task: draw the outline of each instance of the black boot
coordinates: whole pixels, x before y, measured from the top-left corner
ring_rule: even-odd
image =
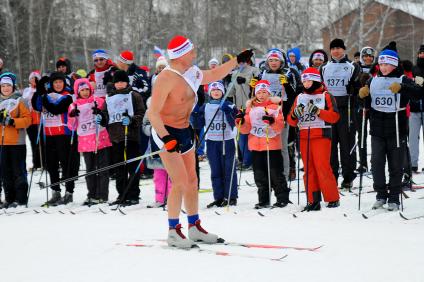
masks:
[[[263,202],[258,202],[260,203],[255,204],[254,208],[256,209],[269,208],[269,203],[265,202],[267,203]]]
[[[221,207],[223,204],[224,200],[222,199],[218,199],[207,205],[207,208],[211,208],[215,206],[217,207]]]
[[[305,207],[303,211],[309,212],[312,211],[319,211],[321,208],[320,202],[314,202],[312,203],[308,203]]]
[[[327,206],[327,208],[336,208],[340,206],[340,202],[338,201],[332,201],[334,202],[329,202]]]

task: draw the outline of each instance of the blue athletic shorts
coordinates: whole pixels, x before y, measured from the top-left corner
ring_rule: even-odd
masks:
[[[169,133],[169,134],[173,136],[179,141],[180,145],[180,154],[184,154],[188,152],[195,147],[194,136],[194,131],[191,126],[181,129],[171,127],[165,125],[165,127]],[[155,131],[152,126],[152,130],[150,138],[151,146],[151,151],[154,152],[159,150],[163,148],[164,144]]]

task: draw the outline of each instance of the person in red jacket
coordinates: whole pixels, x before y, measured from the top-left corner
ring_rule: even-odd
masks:
[[[320,210],[321,192],[324,197],[324,201],[328,202],[327,208],[334,208],[339,206],[339,195],[337,187],[337,183],[330,164],[331,146],[331,124],[336,123],[339,119],[339,115],[336,103],[334,97],[324,89],[319,71],[315,68],[309,67],[301,75],[302,81],[304,88],[304,92],[297,97],[288,116],[288,123],[294,127],[299,127],[300,131],[300,150],[305,169],[304,181],[307,192],[308,203],[304,210],[309,211]]]
[[[284,127],[284,119],[281,107],[270,99],[271,94],[270,89],[270,83],[266,80],[259,80],[255,87],[255,97],[247,103],[247,108],[245,113],[242,111],[237,114],[236,119],[236,125],[241,124],[240,133],[244,134],[248,134],[248,148],[252,153],[252,163],[255,182],[258,188],[259,203],[255,205],[256,210],[270,206],[269,180],[278,201],[272,206],[282,208],[286,206],[290,203],[289,198],[290,189],[287,187],[287,183],[283,173],[284,170],[283,159],[281,152],[282,143],[281,140],[281,132]],[[268,167],[271,169],[268,173]],[[270,181],[267,176],[270,176]]]

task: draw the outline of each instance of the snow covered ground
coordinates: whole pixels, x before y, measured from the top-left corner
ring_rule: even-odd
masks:
[[[291,182],[292,191],[291,198],[294,204],[285,209],[263,210],[264,217],[258,215],[253,206],[257,201],[256,189],[245,184],[246,180],[253,184],[253,173],[249,171],[242,174],[238,206],[230,209],[205,209],[206,204],[213,200],[210,192],[200,194],[201,218],[206,229],[218,234],[228,241],[250,243],[258,243],[302,247],[324,246],[315,252],[286,249],[262,249],[231,246],[201,246],[206,249],[235,253],[235,256],[221,256],[193,251],[170,250],[159,247],[130,247],[125,245],[134,243],[163,244],[157,240],[167,238],[167,214],[161,209],[146,209],[145,206],[154,201],[154,188],[151,180],[140,182],[142,200],[140,206],[126,210],[127,216],[110,210],[107,214],[99,213],[97,208],[72,215],[66,208],[50,208],[49,213],[34,214],[33,209],[42,210],[38,207],[45,201],[45,191],[34,185],[30,197],[30,211],[22,214],[0,215],[0,282],[24,282],[145,281],[299,281],[330,282],[385,281],[424,282],[423,264],[424,242],[424,219],[404,221],[397,212],[387,213],[364,219],[358,209],[358,197],[348,192],[341,199],[341,207],[336,209],[324,209],[320,212],[310,213],[298,213],[295,219],[291,213],[301,208],[297,205],[297,182]],[[405,213],[424,213],[424,189],[406,193],[410,198],[405,200]],[[374,201],[375,194],[370,193],[372,180],[364,177],[364,193],[362,199],[362,212],[368,210]],[[74,197],[74,210],[86,198],[85,183],[81,178],[78,182]],[[211,188],[208,162],[201,162],[201,189]],[[277,259],[285,254],[289,255],[281,261],[274,261],[257,258],[247,258],[240,255],[250,255]],[[115,183],[111,182],[111,199],[116,198]],[[424,182],[424,175],[416,175],[413,179],[418,183]],[[305,205],[305,193],[300,193],[300,206]],[[40,171],[34,174],[34,182],[38,181]],[[180,221],[186,226],[186,219],[183,214]],[[356,187],[359,182],[359,177],[355,182]]]

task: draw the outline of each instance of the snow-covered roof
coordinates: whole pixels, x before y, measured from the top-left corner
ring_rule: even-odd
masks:
[[[424,20],[424,2],[422,1],[418,1],[396,0],[375,0],[375,2],[388,6],[394,9],[397,9],[416,17],[421,19]]]

